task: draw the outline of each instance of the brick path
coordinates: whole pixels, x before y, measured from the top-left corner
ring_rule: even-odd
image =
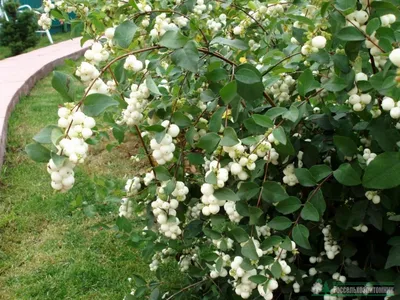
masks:
[[[85,48],[81,48],[80,43],[80,37],[75,39],[62,42],[23,54],[2,60],[0,60],[0,167],[2,165],[5,153],[8,119],[15,105],[21,96],[28,94],[35,84],[35,83],[48,74],[58,65],[62,64],[66,58],[76,59],[83,55]]]

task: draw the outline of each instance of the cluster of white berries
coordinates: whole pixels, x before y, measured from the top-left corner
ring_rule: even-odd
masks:
[[[124,69],[135,72],[139,72],[139,71],[143,70],[144,66],[143,62],[137,59],[135,55],[129,55],[126,59],[124,63]]]
[[[44,8],[44,13],[42,14],[41,15],[38,21],[38,25],[44,30],[47,30],[51,28],[52,22],[52,21],[50,17],[50,11],[55,8],[55,5],[50,1],[52,0],[44,0],[42,4]]]
[[[67,131],[69,127],[68,136],[72,138],[79,138],[86,139],[90,138],[93,134],[92,129],[96,124],[95,120],[91,117],[87,116],[79,109],[72,106],[74,105],[70,103],[66,103],[64,107],[59,108],[58,113],[59,118],[58,122],[58,126],[66,131]]]
[[[119,123],[131,126],[138,125],[143,118],[143,112],[148,102],[147,100],[150,95],[149,89],[144,84],[138,85],[133,83],[131,87],[131,92],[129,98],[125,98],[125,102],[129,105],[122,112],[122,119]]]
[[[257,274],[257,271],[254,269],[247,271],[242,268],[241,265],[243,261],[243,257],[237,255],[231,263],[231,269],[228,273],[235,279],[234,284],[235,289],[235,293],[244,299],[248,299],[253,291],[258,285],[249,280],[250,277]]]
[[[236,209],[236,205],[234,201],[227,201],[224,205],[224,209],[228,216],[231,221],[235,223],[239,223],[242,218]]]
[[[339,275],[341,274],[337,272],[332,275],[332,279],[339,281],[342,283],[345,283],[347,279],[344,275]]]
[[[221,238],[217,240],[212,240],[213,244],[215,245],[217,249],[223,249],[221,248],[232,249],[233,247],[233,245],[234,241],[232,239],[228,238]]]
[[[202,213],[206,216],[208,216],[211,214],[216,214],[220,211],[220,207],[224,205],[226,201],[224,200],[218,200],[214,195],[214,189],[213,185],[206,183],[204,183],[201,187],[201,191],[203,195],[201,198],[201,200],[204,205],[202,209]]]
[[[369,18],[369,16],[367,12],[363,10],[357,11],[359,10],[357,10],[347,15],[346,27],[347,26],[354,26],[365,32],[366,30],[366,24]]]
[[[267,7],[266,14],[271,17],[277,17],[284,13],[284,6],[280,4],[274,4]],[[259,8],[261,9],[261,12],[263,12],[263,9]]]
[[[295,174],[294,169],[295,171],[295,168],[293,164],[288,164],[283,171],[284,175],[283,179],[283,183],[290,185],[288,186],[293,186],[299,183],[298,179]]]
[[[324,236],[324,248],[326,252],[326,257],[327,255],[328,259],[334,259],[334,257],[340,253],[340,246],[336,243],[338,242],[334,240],[331,233],[331,227],[332,226],[328,225],[326,227],[322,229],[322,232]]]
[[[368,231],[368,227],[367,226],[363,224],[359,224],[358,226],[353,227],[354,230],[364,232],[362,233],[366,233]]]
[[[367,191],[365,194],[365,195],[367,199],[372,201],[375,204],[379,204],[381,200],[380,196],[378,195],[378,191]]]
[[[189,190],[187,186],[182,182],[181,181],[177,181],[176,184],[174,191],[173,190],[172,195],[175,198],[179,201],[184,201],[186,198],[187,193],[188,195]]]
[[[396,102],[391,98],[389,97],[384,97],[381,105],[383,110],[385,111],[389,111],[390,113],[391,118],[396,119],[396,120],[400,118],[400,101]]]
[[[372,99],[372,97],[368,94],[362,94],[358,95],[357,92],[355,92],[353,93],[354,90],[353,90],[348,93],[350,96],[348,100],[347,100],[350,105],[351,105],[353,110],[359,112],[359,111],[363,111],[367,105],[371,103]]]
[[[133,177],[132,179],[128,179],[125,186],[125,189],[127,196],[132,196],[136,194],[137,194],[141,187],[140,178],[138,177]]]
[[[77,69],[75,73],[78,77],[80,77],[83,82],[83,83],[87,84],[91,81],[97,78],[100,74],[96,67],[93,65],[87,62],[82,62],[80,66]]]
[[[225,186],[225,182],[227,182],[229,178],[229,173],[227,169],[228,168],[222,168],[217,160],[212,160],[214,161],[211,161],[208,167],[209,167],[209,170],[205,173],[205,177],[207,177],[210,173],[214,173],[217,179],[217,183],[216,184],[218,188],[221,188]]]
[[[220,254],[220,256],[222,259],[222,265],[220,270],[217,269],[216,264],[213,264],[210,273],[210,277],[214,279],[220,277],[226,277],[228,274],[226,267],[230,261],[230,257],[229,255],[222,252],[222,253],[215,251],[215,253]]]
[[[179,204],[178,200],[174,199],[169,199],[171,200],[166,199],[164,202],[159,196],[156,200],[151,203],[152,210],[157,222],[160,226],[159,227],[161,233],[167,237],[172,239],[176,239],[182,232],[179,226],[180,222],[176,215],[176,209],[178,208]],[[168,198],[164,197],[162,198]]]
[[[311,292],[314,294],[318,294],[322,291],[323,287],[323,285],[318,281],[314,283],[311,288]]]
[[[309,258],[309,262],[312,264],[314,264],[318,262],[318,263],[322,261],[322,256],[314,257],[316,256],[312,256]]]
[[[158,164],[162,165],[172,160],[173,158],[173,153],[175,150],[175,145],[172,140],[179,135],[180,130],[178,126],[174,124],[169,124],[168,120],[165,121],[163,121],[161,125],[166,128],[167,128],[167,132],[159,143],[158,143],[156,139],[151,139],[150,144],[151,149],[153,150],[152,155]]]
[[[158,38],[162,36],[168,31],[175,31],[179,30],[178,26],[172,22],[170,18],[168,18],[166,14],[162,13],[155,18],[154,28],[150,31],[149,35],[154,38]],[[174,20],[178,23],[179,27],[183,27],[187,25],[188,19],[184,17],[182,18],[177,18]],[[147,26],[145,26],[145,27],[149,26],[147,24],[142,24]]]
[[[279,286],[278,282],[275,279],[271,278],[270,278],[267,283],[268,284],[264,285],[259,284],[257,288],[260,295],[261,296],[266,300],[272,300],[273,298],[273,291],[277,289]]]
[[[301,49],[301,53],[306,56],[312,53],[316,53],[317,52],[321,49],[325,48],[327,41],[325,37],[321,36],[317,36],[313,38],[312,37],[311,41],[307,41],[302,47]]]
[[[381,68],[385,65],[387,60],[387,56],[383,54],[381,48],[377,46],[379,45],[379,41],[376,37],[376,31],[371,34],[369,39],[365,41],[366,47],[370,49],[370,54],[374,57],[375,65]],[[392,14],[388,14],[380,17],[382,27],[390,27],[395,21],[396,23],[396,16]],[[392,62],[394,61],[389,57]]]
[[[85,52],[84,56],[90,63],[94,64],[98,64],[103,61],[106,61],[109,57],[109,52],[105,49],[103,47],[101,43],[100,42],[96,42],[92,45],[91,49],[89,49]]]
[[[51,17],[50,19],[49,14],[46,13],[42,13],[38,21],[38,25],[44,30],[46,30],[50,29],[52,22]]]
[[[132,215],[132,203],[128,198],[124,198],[121,200],[121,204],[119,208],[119,215],[120,217],[124,216],[126,218],[130,218]]]
[[[363,158],[365,159],[366,163],[366,165],[369,165],[371,161],[373,161],[376,157],[377,156],[376,153],[371,152],[371,150],[367,148],[365,148],[363,152]]]
[[[73,169],[76,165],[69,160],[66,160],[61,166],[57,166],[53,160],[54,159],[50,159],[49,163],[47,165],[47,170],[51,177],[51,185],[53,189],[58,191],[65,192],[69,190],[73,187],[75,181]]]
[[[226,24],[226,18],[227,18],[225,14],[221,14],[218,19],[209,19],[206,24],[209,29],[214,32],[216,32],[220,31],[224,24],[225,26]]]
[[[262,140],[262,142],[261,142],[256,145],[252,145],[250,148],[251,153],[254,153],[258,155],[258,157],[262,158],[267,161],[275,165],[278,165],[279,153],[272,146],[270,142],[268,141]]]
[[[295,84],[295,80],[289,75],[284,75],[282,79],[273,84],[270,90],[273,94],[274,98],[276,99],[280,102],[288,101],[290,98],[290,91],[291,87]]]
[[[193,206],[189,206],[188,213],[189,216],[193,219],[198,219],[200,217],[202,210],[204,206],[204,204],[200,202],[198,202]]]
[[[155,179],[155,177],[154,172],[152,171],[147,173],[146,173],[143,179],[143,181],[146,187],[147,186]]]
[[[193,13],[199,15],[201,15],[207,11],[212,9],[212,6],[210,5],[208,6],[204,4],[204,0],[197,0],[196,3],[196,4],[193,9]]]
[[[300,284],[298,282],[294,282],[293,287],[292,285],[294,293],[299,293],[300,291]]]
[[[92,94],[97,93],[108,95],[110,94],[110,88],[108,84],[104,83],[104,81],[100,78],[98,78],[93,84],[90,89],[87,93],[88,95]],[[110,81],[112,82],[116,83],[114,81]]]
[[[256,226],[256,230],[259,237],[260,236],[266,237],[267,236],[271,236],[271,229],[268,225],[265,225],[261,226]]]

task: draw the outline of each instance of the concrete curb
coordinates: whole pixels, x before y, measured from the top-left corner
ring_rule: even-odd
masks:
[[[54,70],[55,67],[62,64],[67,59],[77,59],[83,55],[87,48],[80,48],[80,38],[59,43],[24,54],[6,59],[0,62],[0,169],[3,163],[6,151],[7,130],[8,120],[15,106],[18,102],[21,96],[27,95],[37,82]]]

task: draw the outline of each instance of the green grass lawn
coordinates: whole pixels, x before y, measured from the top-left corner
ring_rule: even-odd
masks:
[[[50,45],[50,43],[46,35],[45,34],[41,34],[40,39],[38,43],[35,47],[28,48],[23,52],[25,53]],[[55,43],[61,42],[67,40],[71,38],[70,35],[71,35],[70,31],[65,33],[61,33],[53,34],[52,36],[54,44]],[[0,60],[4,59],[10,56],[11,52],[9,48],[4,46],[0,46]]]
[[[89,218],[79,209],[73,209],[70,204],[78,195],[82,195],[84,201],[93,201],[94,191],[90,178],[94,176],[113,177],[133,176],[143,166],[133,162],[128,164],[126,159],[137,152],[137,146],[133,139],[128,146],[117,146],[110,155],[103,145],[92,148],[90,159],[81,167],[76,168],[76,184],[72,190],[65,194],[57,194],[50,188],[50,180],[45,164],[39,164],[30,160],[24,152],[25,145],[31,142],[34,135],[44,126],[57,123],[57,106],[62,103],[62,98],[51,88],[51,75],[38,83],[27,97],[22,98],[12,114],[9,123],[6,160],[0,174],[0,299],[50,299],[121,299],[131,289],[127,278],[136,272],[147,278],[152,277],[138,249],[130,248],[123,240],[118,238],[114,230],[102,230],[95,226],[100,223],[114,225],[119,204],[105,204],[102,210],[108,213]],[[165,276],[174,281],[175,268],[167,267]],[[71,67],[60,67],[62,71],[72,72]]]

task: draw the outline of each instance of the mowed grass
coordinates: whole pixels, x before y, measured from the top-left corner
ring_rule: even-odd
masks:
[[[127,246],[125,241],[118,239],[116,230],[103,230],[98,228],[97,223],[114,225],[118,209],[118,204],[107,204],[101,210],[107,213],[90,218],[85,215],[81,209],[73,209],[70,204],[78,195],[82,195],[84,201],[94,202],[94,187],[90,180],[94,175],[106,178],[120,178],[134,175],[145,166],[126,159],[138,151],[138,146],[133,138],[127,145],[117,147],[110,153],[101,146],[92,147],[90,159],[81,167],[76,167],[76,184],[72,190],[65,194],[57,194],[50,188],[50,179],[45,165],[31,161],[24,152],[25,145],[31,142],[34,135],[44,126],[57,123],[57,108],[63,101],[52,88],[50,75],[38,83],[28,96],[23,98],[16,107],[9,121],[6,159],[0,174],[0,299],[10,300],[15,299],[122,299],[130,290],[128,279],[133,273],[140,274],[146,278],[153,278],[141,256],[140,250]],[[163,271],[171,282],[177,277],[174,267],[168,267]],[[71,67],[61,67],[61,71],[72,72]]]
[[[50,43],[46,35],[44,34],[40,34],[40,38],[38,44],[35,46],[27,49],[23,52],[25,53],[50,45]],[[53,42],[56,43],[64,41],[71,39],[71,35],[70,31],[65,33],[57,33],[52,35]],[[0,46],[0,60],[4,59],[11,56],[11,49],[5,46]]]

